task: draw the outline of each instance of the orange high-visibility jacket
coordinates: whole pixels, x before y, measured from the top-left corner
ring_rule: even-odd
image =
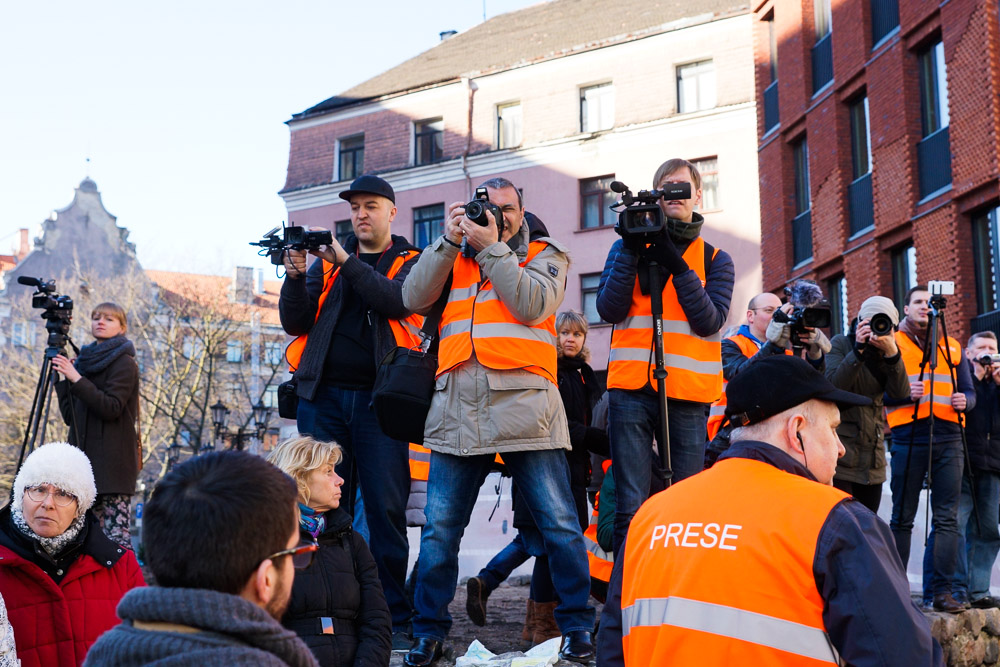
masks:
[[[474,352],[478,361],[485,367],[500,370],[525,369],[556,383],[557,367],[555,320],[554,314],[537,324],[530,325],[519,322],[499,297],[490,281],[481,275],[478,262],[460,255],[455,261],[451,288],[440,323],[440,333],[438,377],[470,358]],[[529,244],[527,256],[519,265],[523,267],[549,245],[543,241],[534,241]]]
[[[402,320],[389,319],[388,322],[396,340],[397,346],[410,348],[418,346],[420,342],[419,332],[423,324],[423,316],[413,314]],[[332,289],[333,285],[339,274],[340,268],[333,269],[333,265],[323,259],[324,281],[323,290],[319,297],[316,312],[316,320],[318,321],[323,306]],[[302,335],[293,340],[286,349],[285,356],[286,360],[289,364],[289,371],[294,373],[297,369],[309,335]],[[386,275],[390,281],[394,278],[405,263],[419,255],[419,251],[409,250],[395,258]]]
[[[823,623],[824,602],[817,587],[813,567],[819,533],[834,507],[849,496],[842,491],[784,471],[762,461],[731,457],[653,497],[642,506],[631,523],[625,547],[621,599],[623,648],[626,665],[742,665],[767,666],[839,664]]]
[[[419,444],[413,443],[408,443],[408,457],[410,476],[412,480],[427,481],[429,476],[429,467],[431,451]]]
[[[610,581],[611,574],[613,567],[613,553],[604,550],[597,541],[597,530],[599,513],[600,491],[595,494],[594,506],[588,527],[584,532],[584,540],[588,553],[587,553],[590,576],[606,583]],[[612,462],[609,458],[601,464],[606,475]]]
[[[721,362],[721,334],[705,337],[697,336],[692,330],[677,298],[672,275],[662,289],[664,363],[668,373],[665,386],[667,397],[710,404],[720,397],[722,385]],[[615,325],[612,337],[608,369],[608,388],[634,390],[642,388],[648,383],[655,389],[653,353],[653,321],[650,295],[642,295],[637,276],[633,290],[632,304],[625,320]],[[705,242],[699,237],[692,242],[682,256],[690,267],[695,271],[704,285],[706,281]]]
[[[933,410],[935,418],[958,423],[960,418],[951,404],[951,396],[956,390],[952,382],[947,356],[941,341],[936,345],[937,367],[934,377],[934,401]],[[895,335],[902,359],[911,383],[920,382],[920,366],[924,352],[904,333],[897,331]],[[903,404],[890,409],[887,414],[888,425],[892,428],[912,422],[914,415],[914,404]],[[930,392],[931,384],[929,364],[923,377],[924,394],[919,400],[916,417],[917,421],[929,417],[931,409],[930,404]],[[943,340],[947,344],[952,364],[958,365],[962,355],[961,346],[955,339],[948,337]]]

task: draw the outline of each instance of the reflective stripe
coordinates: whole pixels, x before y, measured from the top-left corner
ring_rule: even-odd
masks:
[[[474,339],[493,338],[511,338],[533,340],[554,345],[555,337],[549,332],[543,329],[535,328],[520,324],[500,322],[502,323],[476,324],[473,330]]]
[[[621,322],[615,325],[616,330],[632,329],[647,330],[653,330],[653,317],[650,315],[635,315],[627,317]],[[696,336],[693,332],[688,321],[684,320],[672,320],[664,318],[662,321],[663,332],[669,334],[678,334]],[[721,334],[718,333],[712,336],[704,337],[705,340],[713,340],[717,338],[721,341]]]
[[[596,541],[590,539],[588,535],[584,532],[584,540],[587,550],[596,557],[604,561],[613,562],[613,554],[604,550]]]
[[[839,665],[839,657],[824,630],[778,618],[722,605],[676,597],[638,599],[631,605],[622,610],[622,636],[627,636],[633,628],[666,625],[714,634],[773,648],[785,652]]]
[[[727,406],[724,404],[713,403],[710,409],[709,416],[711,417],[715,416],[720,417],[724,416],[725,411]]]
[[[684,356],[672,354],[664,354],[664,365],[668,368],[675,368],[701,374],[716,374],[721,372],[722,366],[721,361],[700,361]],[[647,362],[651,359],[652,353],[651,349],[631,348],[614,348],[610,350],[609,363],[616,361],[636,361]]]
[[[455,334],[471,332],[472,321],[471,319],[458,320],[441,327],[440,338],[442,339]]]
[[[460,288],[452,287],[449,294],[448,300],[449,302],[460,301],[467,299],[476,295],[479,288],[478,282],[473,284],[464,288]]]
[[[477,302],[481,303],[484,302],[494,300],[500,300],[499,294],[491,288],[484,290],[480,291],[477,297]]]

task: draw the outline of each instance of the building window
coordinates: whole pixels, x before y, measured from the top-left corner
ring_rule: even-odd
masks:
[[[226,355],[227,361],[231,363],[240,363],[243,359],[243,345],[241,341],[231,340],[227,342]]]
[[[11,343],[16,346],[27,347],[31,345],[33,337],[33,325],[28,322],[12,322]]]
[[[769,60],[770,81],[773,83],[778,80],[778,56],[777,41],[774,15],[773,12],[764,20],[767,24],[768,38]]]
[[[710,157],[693,161],[701,177],[701,188],[703,193],[701,210],[706,211],[716,210],[721,208],[719,201],[718,186],[718,157]]]
[[[444,203],[413,208],[414,236],[414,244],[420,248],[426,247],[444,233]]]
[[[767,25],[769,45],[769,54],[770,84],[765,88],[763,96],[764,100],[764,127],[765,133],[778,125],[779,120],[778,97],[777,43],[774,16],[772,11],[765,20]]]
[[[716,104],[716,79],[713,60],[706,60],[677,67],[677,81],[678,113],[685,113],[714,108]]]
[[[358,177],[363,173],[364,155],[364,134],[354,136],[345,138],[340,140],[339,145],[339,180],[352,180]]]
[[[278,403],[277,400],[277,392],[278,388],[277,385],[268,385],[265,389],[262,399],[264,406],[270,408],[276,408]]]
[[[277,366],[282,363],[284,357],[282,343],[275,341],[266,341],[265,344],[264,354],[265,364],[272,366]]]
[[[841,276],[827,281],[827,290],[831,312],[831,320],[830,329],[831,335],[844,334],[849,330],[850,324],[850,318],[848,310],[847,291],[847,282],[845,276]]]
[[[608,208],[616,202],[616,195],[610,189],[610,185],[614,178],[614,174],[602,177],[580,180],[581,214],[581,229],[588,229],[615,225],[618,218],[618,213]]]
[[[870,0],[872,32],[872,42],[875,47],[886,37],[899,26],[899,21],[898,0]]]
[[[948,126],[950,122],[943,43],[939,41],[919,55],[922,122],[923,136],[926,137]]]
[[[831,0],[814,0],[814,16],[815,36],[818,41],[830,34],[832,30],[832,11]]]
[[[904,305],[905,293],[917,284],[916,275],[916,260],[914,247],[911,243],[891,251],[891,261],[893,284],[893,297],[901,312]]]
[[[795,216],[792,222],[793,265],[798,265],[812,258],[812,249],[808,150],[806,138],[802,139],[792,145],[793,155],[794,179]]]
[[[977,291],[977,306],[979,315],[1000,309],[1000,228],[998,228],[998,209],[994,208],[973,217],[973,247]]]
[[[415,165],[431,164],[441,160],[443,153],[443,119],[439,118],[417,122],[414,125]]]
[[[857,179],[866,174],[870,173],[872,168],[872,159],[869,116],[869,105],[867,95],[858,100],[849,106],[852,147],[852,163],[853,179]]]
[[[585,274],[580,276],[581,284],[581,301],[582,311],[588,323],[592,325],[604,323],[597,310],[596,302],[601,273],[594,273],[592,274]]]
[[[497,106],[497,145],[498,149],[514,148],[520,146],[522,141],[522,112],[520,102],[516,102]]]
[[[335,221],[334,226],[334,235],[338,242],[342,245],[346,244],[348,238],[353,232],[352,222],[349,218],[348,220]]]
[[[580,89],[580,106],[581,132],[593,132],[610,129],[614,126],[614,86],[610,83]]]

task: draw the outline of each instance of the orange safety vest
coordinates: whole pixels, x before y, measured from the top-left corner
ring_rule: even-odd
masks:
[[[721,334],[717,333],[707,337],[698,336],[692,331],[677,297],[671,275],[662,291],[664,364],[668,373],[665,385],[667,396],[671,398],[706,403],[711,403],[719,398],[722,389]],[[608,388],[632,390],[643,388],[648,383],[655,389],[653,353],[653,322],[650,296],[641,294],[638,277],[635,282],[629,314],[624,321],[615,325],[612,336],[608,368]],[[706,284],[705,241],[700,237],[692,242],[682,256],[700,278],[702,285]],[[714,249],[713,259],[719,250]]]
[[[413,443],[408,443],[408,457],[410,476],[412,480],[416,480],[427,481],[429,477],[429,466],[431,454],[431,450],[426,448],[419,444]]]
[[[474,259],[459,256],[455,261],[451,288],[440,322],[440,334],[438,376],[449,371],[470,358],[474,352],[477,359],[484,367],[501,370],[525,369],[556,383],[557,367],[555,314],[534,325],[523,324],[513,315],[493,288],[492,282],[482,277],[479,265]],[[519,264],[522,268],[549,245],[543,241],[530,242],[527,257]]]
[[[816,585],[813,567],[819,533],[835,505],[850,496],[839,490],[789,473],[761,461],[733,457],[650,498],[636,514],[630,526],[625,550],[621,598],[623,648],[626,665],[711,665],[734,664],[765,666],[840,664],[823,622],[824,601]]]
[[[956,423],[960,422],[958,414],[951,405],[951,396],[956,390],[952,382],[945,350],[940,341],[936,345],[937,359],[937,367],[934,377],[934,399],[933,412],[936,418]],[[902,359],[911,383],[920,382],[920,366],[924,352],[904,333],[897,331],[895,335]],[[914,404],[903,404],[888,410],[887,419],[890,428],[911,423],[914,419]],[[916,416],[917,420],[928,418],[930,414],[930,390],[931,382],[929,364],[923,378],[924,394],[919,400]],[[957,365],[961,358],[961,345],[954,339],[948,336],[945,341],[948,346],[952,363]]]
[[[597,535],[597,530],[599,513],[600,491],[595,494],[594,508],[587,528],[584,532],[584,540],[587,550],[587,554],[590,576],[595,579],[608,583],[610,579],[614,561],[612,552],[605,551],[598,542]],[[609,458],[602,463],[605,475],[612,462]]]
[[[388,321],[398,346],[410,348],[418,346],[420,342],[419,332],[423,324],[423,316],[413,314],[402,320],[389,319]],[[323,306],[332,289],[334,283],[340,272],[340,266],[333,271],[333,264],[323,259],[324,283],[322,292],[318,300],[315,319],[318,321]],[[287,347],[285,353],[286,360],[289,364],[289,372],[294,373],[297,369],[306,345],[308,335],[302,335],[294,339]],[[407,250],[395,258],[386,275],[387,279],[392,280],[407,261],[419,255],[419,251]]]
[[[725,407],[727,406],[726,389],[728,382],[723,378],[722,394],[718,400],[711,404],[707,426],[707,432],[708,440],[711,441],[718,433],[724,420]],[[760,349],[753,340],[741,334],[737,334],[727,339],[733,341],[739,348],[745,357],[749,358],[756,354]],[[786,349],[784,354],[789,355],[793,354],[792,350]]]

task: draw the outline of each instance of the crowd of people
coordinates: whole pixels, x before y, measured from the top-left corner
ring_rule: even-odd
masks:
[[[797,305],[768,292],[749,300],[743,325],[724,336],[736,273],[731,255],[703,240],[701,175],[691,162],[672,158],[653,174],[655,190],[690,187],[691,197],[658,201],[664,224],[659,236],[625,233],[611,246],[597,292],[596,309],[613,328],[605,389],[589,363],[587,318],[561,307],[570,259],[567,250],[526,207],[517,184],[497,176],[481,184],[497,214],[471,221],[462,201],[449,205],[442,235],[421,251],[390,231],[397,213],[393,187],[379,176],[363,175],[339,196],[350,203],[353,235],[315,250],[286,250],[279,306],[282,327],[296,339],[288,347],[299,435],[281,442],[263,458],[239,451],[210,452],[177,466],[159,481],[145,509],[143,538],[149,586],[130,547],[128,503],[143,459],[138,437],[138,370],[123,308],[104,302],[91,313],[94,340],[73,360],[55,357],[60,412],[69,427],[68,443],[47,443],[30,454],[16,475],[11,501],[0,518],[0,664],[45,665],[386,665],[395,651],[409,667],[431,666],[442,657],[451,626],[461,540],[486,475],[498,468],[513,478],[515,538],[466,583],[468,616],[478,627],[490,623],[489,596],[515,568],[534,557],[522,639],[534,645],[558,637],[562,660],[612,665],[826,662],[837,664],[943,664],[942,651],[911,594],[905,573],[920,490],[928,484],[934,524],[925,553],[923,591],[927,607],[944,612],[1000,606],[988,589],[1000,542],[999,364],[995,334],[976,333],[964,348],[932,321],[942,306],[925,285],[910,290],[900,307],[878,294],[865,299],[847,331],[832,338],[796,319]],[[372,409],[380,368],[395,350],[428,349],[437,366],[419,443],[394,439]],[[421,526],[418,562],[407,581],[407,524]],[[876,517],[887,476],[892,496],[891,522]],[[604,603],[599,629],[591,596]],[[653,336],[662,332],[662,364]]]

